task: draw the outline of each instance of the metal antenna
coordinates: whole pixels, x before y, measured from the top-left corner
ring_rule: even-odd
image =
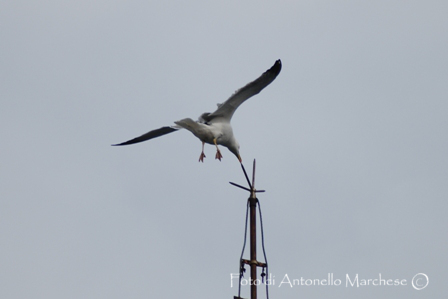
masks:
[[[260,284],[257,280],[257,267],[267,268],[267,263],[262,263],[257,261],[256,252],[256,211],[258,200],[256,197],[256,193],[261,192],[265,192],[265,190],[255,190],[255,176],[256,162],[254,158],[253,166],[252,181],[252,185],[242,163],[241,165],[242,169],[246,178],[249,188],[244,187],[240,185],[230,182],[230,184],[250,192],[250,196],[248,200],[248,204],[250,208],[250,260],[243,259],[244,246],[240,261],[240,270],[239,289],[238,296],[234,296],[234,299],[244,299],[240,297],[241,281],[243,270],[245,264],[249,265],[251,269],[250,273],[251,299],[257,299],[257,285]],[[264,249],[264,243],[263,245],[263,251]],[[261,211],[260,214],[261,217]],[[247,227],[247,221],[246,224]]]

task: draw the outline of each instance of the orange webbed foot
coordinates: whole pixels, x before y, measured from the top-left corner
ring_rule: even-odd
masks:
[[[218,159],[220,162],[223,157],[220,151],[218,149],[216,153],[215,159]]]
[[[203,153],[205,152],[202,152],[199,158],[199,162],[204,162],[203,159],[207,156]]]

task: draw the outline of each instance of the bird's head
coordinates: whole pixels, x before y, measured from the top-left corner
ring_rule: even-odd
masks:
[[[242,162],[242,161],[239,151],[240,146],[239,144],[235,139],[235,142],[230,146],[228,148],[238,159],[240,162],[241,164]]]

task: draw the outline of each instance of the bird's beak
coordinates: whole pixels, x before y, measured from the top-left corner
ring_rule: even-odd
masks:
[[[240,155],[238,155],[238,159],[240,163],[242,163],[242,159],[241,159]]]

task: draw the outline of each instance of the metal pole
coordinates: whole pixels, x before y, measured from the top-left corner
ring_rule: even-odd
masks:
[[[250,200],[250,249],[251,275],[250,273],[251,279],[251,299],[257,299],[257,287],[256,283],[257,273],[257,266],[256,247],[257,243],[256,242],[256,212],[257,198],[252,194],[249,200]]]
[[[256,213],[258,201],[255,194],[258,192],[264,192],[264,190],[256,190],[254,186],[255,184],[255,159],[254,161],[253,166],[253,170],[252,185],[242,163],[241,166],[245,176],[250,189],[244,187],[240,185],[230,182],[230,184],[250,192],[250,196],[248,201],[250,208],[250,260],[243,259],[244,250],[246,242],[246,234],[240,261],[240,283],[239,287],[238,296],[234,296],[234,299],[242,299],[240,296],[241,279],[244,267],[243,264],[250,265],[251,270],[250,273],[251,299],[257,299],[257,267],[267,268],[267,263],[257,262],[256,249],[257,244],[256,239]],[[247,213],[246,215],[246,229],[247,227]],[[264,251],[264,244],[263,249]]]

